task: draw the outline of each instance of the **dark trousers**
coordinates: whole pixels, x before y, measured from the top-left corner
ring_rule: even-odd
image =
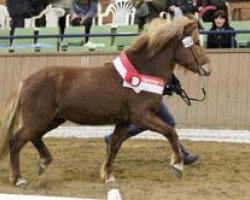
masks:
[[[86,34],[90,34],[91,29],[92,25],[92,21],[88,21],[90,20],[86,21],[83,25],[85,26],[85,32]],[[89,39],[89,37],[86,37],[86,41],[85,39],[86,43],[87,43]]]
[[[165,106],[163,102],[160,105],[157,113],[160,118],[166,123],[172,127],[174,128],[175,126],[175,121],[172,115],[169,111],[167,107]],[[137,135],[146,130],[146,129],[134,124],[131,124],[129,127],[127,132],[125,136],[123,141],[125,141],[129,139],[129,138]],[[185,146],[181,145],[181,150],[184,155],[188,154],[188,153],[184,147]],[[112,137],[114,133],[113,133],[108,136],[106,136],[106,139],[111,140]]]
[[[85,34],[90,34],[91,29],[92,25],[92,18],[85,19],[87,20],[82,24],[80,24],[81,18],[76,18],[71,21],[71,25],[75,26],[79,26],[81,25],[85,26]],[[86,35],[85,42],[87,43],[89,39],[88,35],[87,37]]]
[[[138,17],[137,20],[139,32],[142,32],[144,28],[144,24],[145,25],[147,21],[147,17]]]
[[[12,16],[11,26],[11,30],[10,34],[13,35],[14,33],[15,28],[23,28],[24,26],[25,19],[23,15],[19,15],[15,16]]]

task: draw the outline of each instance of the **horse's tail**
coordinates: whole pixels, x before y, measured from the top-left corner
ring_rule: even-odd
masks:
[[[14,92],[6,106],[0,120],[0,160],[2,159],[8,154],[9,150],[9,141],[11,137],[14,133],[18,126],[21,120],[21,115],[20,96],[22,87],[22,83],[20,83],[20,84],[16,91]]]

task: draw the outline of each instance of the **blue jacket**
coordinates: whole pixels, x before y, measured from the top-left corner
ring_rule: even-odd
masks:
[[[86,17],[91,19],[97,14],[98,4],[98,0],[94,0],[89,4],[83,4],[85,3],[80,4],[78,3],[79,2],[73,1],[72,6],[72,11],[81,16],[88,16]]]

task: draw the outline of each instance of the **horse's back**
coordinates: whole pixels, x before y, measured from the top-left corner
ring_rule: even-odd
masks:
[[[24,108],[27,112],[32,113],[33,117],[48,117],[51,119],[57,116],[82,124],[105,124],[114,123],[117,113],[121,112],[122,94],[120,82],[120,78],[117,74],[112,66],[108,64],[106,67],[89,68],[77,67],[50,67],[42,69],[29,77],[25,80],[23,85],[22,100]]]

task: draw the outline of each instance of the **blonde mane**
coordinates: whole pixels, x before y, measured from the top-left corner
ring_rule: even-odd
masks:
[[[146,31],[135,40],[129,48],[128,50],[131,51],[136,52],[146,47],[148,52],[151,57],[152,57],[156,54],[161,51],[164,45],[165,45],[175,37],[180,38],[183,36],[183,30],[184,32],[186,26],[190,24],[197,23],[192,20],[191,20],[186,17],[181,17],[177,19],[172,21],[173,22],[168,22],[164,19],[160,19],[160,18],[152,20],[152,21],[149,25],[148,30]]]

